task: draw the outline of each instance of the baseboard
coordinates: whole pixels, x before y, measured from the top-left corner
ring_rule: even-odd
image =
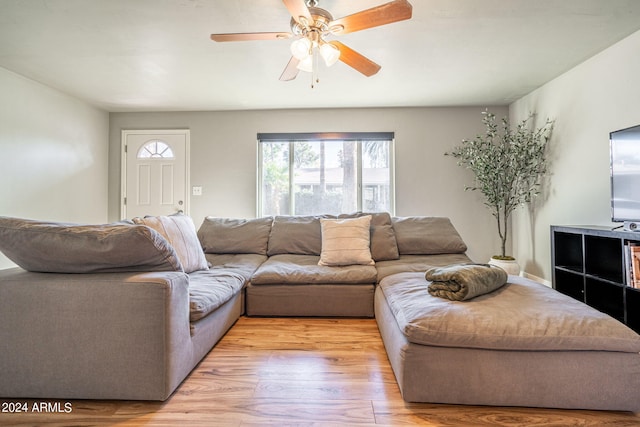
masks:
[[[552,287],[552,283],[551,282],[537,276],[524,272],[522,274],[523,278],[524,277],[544,285],[551,288]]]

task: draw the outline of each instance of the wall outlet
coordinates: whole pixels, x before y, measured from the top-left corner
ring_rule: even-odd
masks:
[[[192,189],[192,195],[194,196],[198,196],[202,195],[202,187],[200,186],[193,186]]]

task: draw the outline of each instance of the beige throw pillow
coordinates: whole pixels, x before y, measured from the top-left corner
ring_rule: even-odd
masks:
[[[174,248],[183,266],[186,273],[202,270],[208,270],[208,264],[196,233],[195,225],[190,217],[186,215],[173,215],[169,216],[151,216],[143,218],[136,217],[132,219],[133,223],[146,225],[161,234]]]
[[[370,246],[370,230],[371,216],[369,215],[357,218],[339,219],[320,219],[321,229],[322,246],[319,265],[330,266],[339,266],[359,264],[360,265],[373,265],[374,262],[371,255]]]

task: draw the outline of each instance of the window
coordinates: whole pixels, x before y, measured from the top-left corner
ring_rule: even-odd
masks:
[[[259,216],[278,215],[299,215],[352,213],[356,211],[377,212],[385,211],[393,214],[394,207],[393,158],[393,133],[320,133],[316,134],[258,134],[259,152]]]
[[[174,155],[172,150],[167,143],[160,140],[151,140],[143,145],[139,150],[137,154],[137,158],[165,158],[173,159]]]

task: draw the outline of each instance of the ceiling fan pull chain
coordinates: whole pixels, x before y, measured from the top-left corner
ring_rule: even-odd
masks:
[[[319,83],[318,72],[318,58],[317,49],[313,49],[312,56],[312,67],[311,78],[312,80],[311,84],[311,88],[314,89],[316,83]]]

